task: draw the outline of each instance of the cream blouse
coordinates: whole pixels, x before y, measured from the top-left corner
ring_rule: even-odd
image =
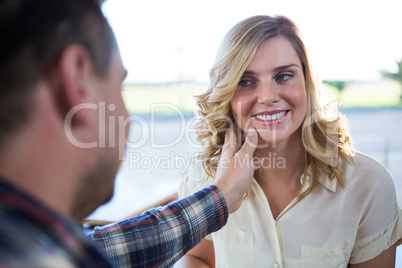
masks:
[[[258,183],[254,179],[242,205],[236,212],[230,215],[227,225],[220,230],[212,234],[216,260],[216,267],[306,267],[310,268],[319,267],[347,267],[348,263],[354,264],[364,262],[374,258],[398,241],[402,236],[402,229],[401,210],[397,202],[393,180],[385,168],[375,160],[358,152],[354,159],[354,165],[346,165],[342,171],[346,179],[346,188],[337,185],[336,179],[331,182],[325,175],[319,178],[319,183],[313,192],[298,202],[293,200],[277,219],[273,218],[268,201]],[[184,197],[203,188],[211,183],[211,178],[207,176],[202,168],[194,166],[180,186],[179,197]],[[308,184],[302,188],[306,189]]]

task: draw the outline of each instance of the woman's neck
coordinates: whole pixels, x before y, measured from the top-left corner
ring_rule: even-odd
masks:
[[[263,148],[258,148],[255,152],[255,156],[264,158],[263,165],[255,172],[255,177],[260,184],[273,183],[286,183],[284,184],[294,183],[298,184],[300,183],[299,179],[303,172],[305,167],[305,151],[301,139],[301,134],[294,134],[298,137],[293,137],[281,142],[274,144],[269,144]]]

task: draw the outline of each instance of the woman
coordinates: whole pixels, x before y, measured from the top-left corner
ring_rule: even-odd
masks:
[[[254,175],[254,180],[239,210],[230,216],[226,226],[201,243],[184,257],[177,265],[200,267],[204,265],[215,267],[394,267],[396,243],[402,236],[401,212],[397,202],[393,180],[383,166],[371,158],[353,150],[345,119],[329,107],[324,107],[321,102],[318,84],[315,80],[299,30],[293,22],[285,17],[256,16],[247,19],[234,26],[226,35],[219,49],[216,62],[210,73],[211,79],[210,88],[198,98],[200,120],[198,137],[204,148],[200,156],[202,164],[193,169],[181,186],[179,194],[182,198],[208,184],[215,174],[226,130],[234,125],[244,132],[251,128],[257,129],[259,144],[253,156],[265,159]]]

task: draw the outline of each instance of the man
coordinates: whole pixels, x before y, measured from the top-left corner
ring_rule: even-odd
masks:
[[[243,196],[250,184],[254,170],[261,164],[259,160],[253,162],[252,156],[258,139],[255,131],[250,131],[242,148],[238,149],[235,135],[227,135],[222,158],[214,184],[185,199],[176,201],[162,209],[154,209],[137,218],[96,229],[90,238],[93,244],[83,234],[77,223],[112,197],[115,176],[118,170],[128,132],[126,121],[128,116],[121,97],[120,87],[126,75],[112,31],[97,4],[92,0],[0,0],[0,207],[0,267],[110,267],[110,262],[116,266],[169,266],[195,245],[206,235],[221,228],[226,223],[228,215],[239,207]],[[236,168],[235,161],[247,164]]]

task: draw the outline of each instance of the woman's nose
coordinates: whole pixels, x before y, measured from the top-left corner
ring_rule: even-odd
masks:
[[[258,87],[258,89],[256,92],[258,95],[258,103],[269,105],[279,101],[280,97],[277,86],[272,83],[267,82],[263,82],[265,83],[261,83]]]

